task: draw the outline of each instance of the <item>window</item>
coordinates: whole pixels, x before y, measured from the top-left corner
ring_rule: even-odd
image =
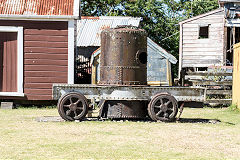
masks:
[[[209,25],[205,25],[207,26],[200,26],[199,29],[199,39],[202,39],[209,38]]]

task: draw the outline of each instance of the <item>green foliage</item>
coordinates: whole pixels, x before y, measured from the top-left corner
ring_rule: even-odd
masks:
[[[179,47],[179,27],[178,23],[184,19],[204,13],[212,10],[218,8],[218,0],[131,0],[127,1],[121,0],[102,0],[94,1],[90,0],[86,0],[82,2],[82,16],[123,16],[142,17],[141,27],[147,31],[149,37],[173,55],[178,59]],[[173,68],[174,77],[178,76],[177,75],[178,65],[174,65]]]
[[[229,111],[237,112],[238,114],[240,111],[238,108],[238,106],[234,104],[230,105],[232,106],[229,106],[228,110],[229,108]]]
[[[218,8],[219,4],[218,6],[218,0],[193,0],[191,1],[189,0],[185,2],[180,2],[182,3],[183,15],[184,16],[187,18],[194,16],[195,16],[208,12],[217,8]]]
[[[114,16],[121,15],[123,11],[123,8],[121,7],[124,2],[125,1],[119,0],[96,0],[98,1],[92,0],[86,0],[81,2],[82,15],[85,16]]]

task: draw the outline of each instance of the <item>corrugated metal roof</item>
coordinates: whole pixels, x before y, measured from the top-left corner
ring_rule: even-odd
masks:
[[[177,63],[177,59],[171,54],[166,51],[166,50],[161,47],[155,42],[149,38],[147,38],[147,45],[148,49],[150,47],[157,53],[158,53],[165,58],[169,60],[172,64],[176,64]]]
[[[63,16],[64,15],[68,15],[72,16],[74,13],[74,0],[0,0],[0,15],[50,15],[48,16],[55,15],[53,16],[59,15]]]
[[[94,17],[96,18],[90,17],[84,17],[80,20],[78,20],[77,27],[77,46],[79,47],[96,46],[100,46],[100,37],[101,31],[107,28],[113,28],[119,25],[128,25],[137,26],[138,28],[141,18],[128,17],[110,16],[103,16],[101,17]]]

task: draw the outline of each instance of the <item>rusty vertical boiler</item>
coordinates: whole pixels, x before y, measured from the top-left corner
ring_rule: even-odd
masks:
[[[101,34],[101,47],[100,70],[100,80],[99,84],[102,85],[147,85],[147,34],[145,30],[139,29],[135,27],[129,26],[122,27],[112,28],[104,30]]]

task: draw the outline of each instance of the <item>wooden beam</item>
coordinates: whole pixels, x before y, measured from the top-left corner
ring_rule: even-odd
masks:
[[[187,72],[187,75],[192,76],[232,76],[232,73],[222,72]]]
[[[172,86],[172,79],[171,68],[171,64],[166,58],[167,70],[167,77],[168,85],[171,86]]]
[[[210,95],[232,95],[232,90],[207,90],[207,93],[205,94]]]
[[[236,43],[236,39],[235,34],[236,36],[235,32],[236,34],[236,29],[234,25],[233,30],[233,45]]]
[[[232,103],[232,99],[210,99],[205,102],[210,103],[223,104],[231,104]]]
[[[206,86],[210,85],[215,86],[223,85],[228,86],[232,86],[232,81],[221,81],[217,82],[211,81],[199,81],[195,80],[190,82],[194,83],[193,84],[193,86],[202,85],[206,85]]]
[[[180,24],[180,33],[179,48],[179,64],[178,79],[182,78],[181,77],[182,64],[183,54],[183,26],[184,25]]]
[[[223,50],[223,60],[224,64],[226,64],[227,52],[227,41],[228,43],[227,34],[227,27],[224,27],[224,35],[223,36],[224,38],[223,43],[224,41]]]

